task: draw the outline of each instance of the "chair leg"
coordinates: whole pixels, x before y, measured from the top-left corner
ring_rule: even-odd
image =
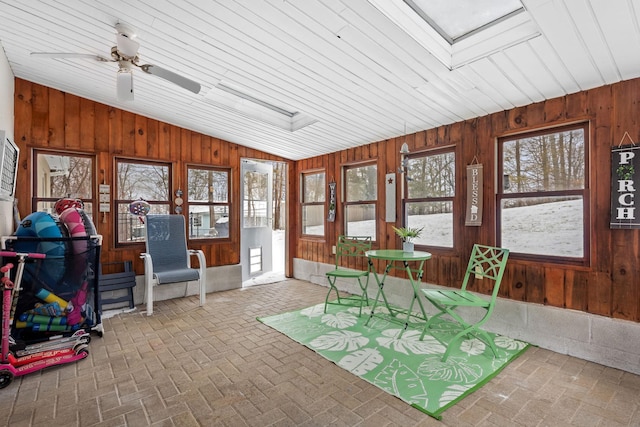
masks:
[[[421,341],[422,341],[427,332],[434,320],[442,316],[442,312],[434,315],[429,318],[425,324],[423,328],[423,331],[419,339]]]
[[[477,328],[476,332],[484,338],[485,343],[489,345],[494,354],[494,357],[499,357],[498,355],[497,348],[496,348],[494,340],[491,338],[487,332],[481,329]]]
[[[206,277],[206,262],[201,250],[197,252],[199,252],[198,256],[200,264],[199,274],[200,294],[200,306],[204,306],[206,302],[206,288],[207,284]]]
[[[147,307],[147,316],[149,316],[153,314],[153,278],[146,275],[145,276],[145,284],[147,300],[146,303]]]
[[[336,296],[337,296],[338,304],[340,303],[340,298],[338,290],[336,286],[335,287],[335,283],[337,279],[336,277],[327,276],[328,281],[330,286],[327,294],[325,299],[324,312],[325,314],[327,310],[328,301],[332,290],[335,290]]]
[[[362,282],[362,278],[358,277],[358,283],[362,292],[360,298],[359,315],[357,315],[361,318],[363,305],[368,306],[369,305],[367,292],[368,282],[364,284]]]
[[[325,314],[329,304],[343,304],[351,306],[359,306],[359,318],[361,315],[363,306],[369,306],[369,300],[367,291],[368,281],[364,283],[362,281],[362,277],[357,277],[358,284],[361,290],[359,295],[354,294],[349,296],[340,297],[339,291],[336,285],[337,277],[331,276],[327,276],[329,287],[325,300],[324,310]],[[329,299],[332,291],[335,291],[337,302],[333,303],[329,303]]]
[[[488,313],[479,321],[473,324],[469,324],[456,313],[453,310],[457,307],[447,308],[445,313],[448,314],[463,328],[450,342],[441,361],[445,362],[450,353],[454,343],[461,340],[465,336],[469,335],[479,339],[490,347],[495,357],[498,357],[498,352],[494,340],[490,337],[488,333],[478,326],[481,325],[488,319],[489,313]]]
[[[442,362],[446,362],[446,361],[449,356],[454,344],[458,342],[461,338],[469,333],[469,329],[465,329],[457,334],[449,343],[447,346],[446,350],[441,360]]]
[[[139,256],[144,262],[144,271],[145,273],[144,278],[146,297],[147,314],[148,316],[152,315],[153,311],[153,282],[154,278],[153,269],[153,264],[151,256],[147,253],[143,253]]]

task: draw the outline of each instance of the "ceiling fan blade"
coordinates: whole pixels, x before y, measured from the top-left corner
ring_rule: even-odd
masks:
[[[62,59],[77,58],[83,58],[94,59],[101,62],[114,62],[114,60],[106,58],[102,56],[93,54],[73,53],[55,52],[31,52],[30,55],[35,56],[46,58]]]
[[[200,84],[194,81],[168,70],[155,65],[148,64],[140,65],[139,66],[143,71],[149,74],[155,75],[159,77],[169,81],[190,91],[196,94],[200,92],[201,88]]]

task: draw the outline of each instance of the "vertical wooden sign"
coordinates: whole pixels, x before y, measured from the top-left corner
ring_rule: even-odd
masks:
[[[610,229],[635,229],[640,228],[640,223],[636,208],[635,199],[636,191],[640,185],[640,146],[632,145],[612,147],[611,164],[611,208]]]
[[[396,173],[387,173],[385,177],[385,193],[386,197],[385,204],[385,222],[396,222]]]
[[[465,226],[482,226],[483,198],[483,166],[480,164],[467,165],[467,192],[466,215]]]
[[[335,221],[336,211],[336,182],[332,182],[330,183],[329,184],[329,206],[327,220],[329,222],[333,222]]]

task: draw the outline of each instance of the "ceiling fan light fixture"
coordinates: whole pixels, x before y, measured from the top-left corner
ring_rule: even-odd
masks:
[[[125,57],[132,59],[137,56],[138,50],[140,45],[136,40],[137,36],[134,30],[126,25],[118,22],[115,26],[116,32],[117,50],[119,54]]]
[[[117,36],[117,49],[120,54],[125,57],[130,58],[136,58],[139,47],[139,43],[128,36],[124,34],[118,33]]]
[[[128,69],[121,69],[117,73],[117,99],[120,101],[134,101],[133,82],[133,74],[132,70]]]

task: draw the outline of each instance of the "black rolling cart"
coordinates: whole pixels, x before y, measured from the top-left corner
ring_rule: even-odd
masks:
[[[26,259],[20,289],[15,300],[15,314],[11,334],[14,339],[29,343],[44,341],[59,337],[69,337],[81,329],[103,336],[99,299],[99,273],[102,236],[96,235],[77,237],[58,237],[50,238],[17,236],[13,235],[1,237],[1,249],[19,253],[43,253],[47,256],[43,259]],[[3,257],[2,262],[17,264],[18,258]]]

